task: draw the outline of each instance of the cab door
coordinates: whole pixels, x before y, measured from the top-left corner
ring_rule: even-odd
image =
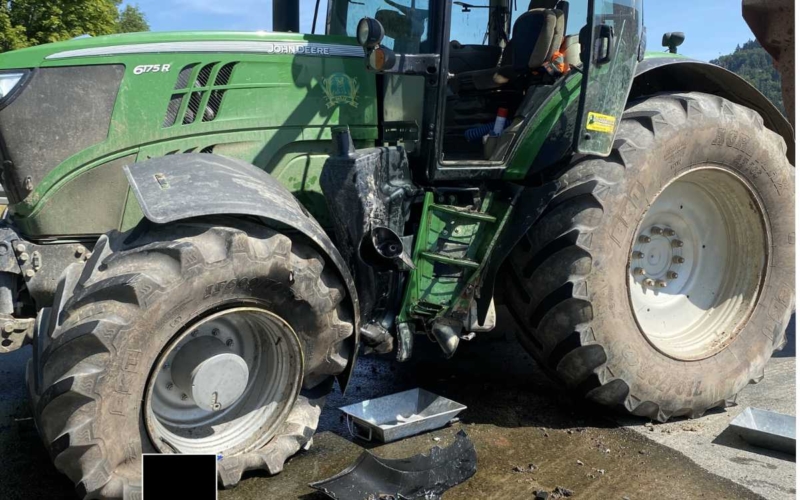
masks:
[[[643,52],[642,0],[589,0],[587,25],[581,36],[583,71],[582,91],[576,142],[576,152],[605,156],[610,153],[632,83],[636,66]]]

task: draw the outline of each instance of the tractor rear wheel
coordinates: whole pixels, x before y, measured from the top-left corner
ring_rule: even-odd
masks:
[[[63,275],[52,310],[43,310],[27,378],[37,426],[57,468],[74,480],[80,498],[137,498],[141,483],[140,472],[142,452],[220,454],[219,475],[224,486],[236,485],[245,469],[261,468],[277,474],[287,458],[309,444],[334,376],[345,370],[352,323],[338,275],[314,249],[298,240],[256,223],[222,218],[162,225],[144,223],[130,233],[115,233],[101,237],[85,267],[73,265]]]
[[[674,416],[698,417],[708,409],[729,404],[746,384],[759,381],[774,350],[783,347],[785,329],[794,308],[794,169],[786,158],[786,145],[778,135],[767,129],[758,113],[719,97],[698,93],[656,95],[630,104],[622,119],[612,154],[606,158],[579,156],[558,177],[559,193],[510,257],[505,269],[513,291],[504,296],[520,326],[520,342],[554,377],[589,400],[662,422]]]

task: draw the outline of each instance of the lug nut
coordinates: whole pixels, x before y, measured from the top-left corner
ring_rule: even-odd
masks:
[[[649,279],[646,279],[642,282],[647,286],[653,286],[655,283],[653,279],[647,278]]]
[[[188,396],[186,394],[182,394],[181,396],[181,400],[184,401],[188,399]]]
[[[669,228],[665,228],[663,231],[663,233],[665,236],[672,237],[676,235],[675,231]]]
[[[226,342],[226,346],[231,347],[233,344],[234,343],[232,339],[228,339]]]
[[[18,243],[15,247],[15,251],[18,253],[24,252],[26,249],[25,245],[21,243]]]
[[[15,327],[15,325],[13,321],[9,321],[3,325],[3,329],[6,333],[10,333],[14,331]]]
[[[674,256],[673,255],[672,262],[677,264],[681,264],[685,262],[685,260],[683,257],[679,256]]]
[[[24,274],[26,278],[33,278],[35,274],[35,271],[32,269],[27,269]]]
[[[221,331],[217,328],[213,328],[215,329],[212,329],[212,335],[214,336],[218,336],[220,332]]]
[[[644,253],[640,251],[635,251],[632,253],[632,257],[635,259],[639,259],[644,258]]]
[[[29,258],[29,254],[25,252],[22,252],[18,257],[21,262],[26,262]]]
[[[174,386],[171,382],[167,384],[166,387],[167,390],[171,390]]]
[[[671,241],[671,243],[673,247],[679,248],[684,246],[684,243],[680,240],[676,239]]]
[[[638,267],[633,270],[635,275],[645,275],[645,270],[642,268]]]
[[[673,271],[669,271],[666,276],[670,279],[677,279],[679,275],[678,274],[678,273]]]
[[[661,280],[660,279],[657,283],[658,287],[663,288],[667,287],[668,285],[665,281]]]
[[[642,243],[649,243],[651,242],[651,238],[648,236],[644,235],[640,235],[638,239],[639,242]]]
[[[660,235],[664,232],[663,231],[660,227],[654,226],[651,229],[651,233],[655,235]]]

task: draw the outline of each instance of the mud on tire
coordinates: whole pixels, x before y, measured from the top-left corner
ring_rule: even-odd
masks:
[[[520,327],[519,341],[555,378],[586,399],[660,421],[676,416],[698,417],[711,408],[727,405],[744,386],[762,379],[767,360],[785,343],[784,332],[794,307],[794,168],[787,162],[784,140],[765,127],[758,113],[715,96],[700,93],[661,94],[630,104],[623,117],[611,155],[607,158],[579,157],[556,177],[559,193],[509,258],[504,270],[512,291],[504,296]],[[728,344],[709,358],[688,361],[665,355],[646,340],[636,321],[628,292],[629,258],[641,219],[662,189],[674,179],[702,164],[708,164],[744,179],[762,205],[769,237],[761,291],[751,315]]]
[[[36,424],[57,468],[74,482],[80,498],[133,498],[140,490],[140,453],[157,451],[144,424],[143,409],[144,391],[154,363],[167,343],[196,317],[243,303],[270,310],[289,324],[297,334],[303,354],[303,387],[290,413],[271,440],[260,449],[225,457],[219,466],[221,482],[227,486],[236,484],[245,470],[264,467],[272,474],[280,471],[286,458],[308,444],[315,430],[319,414],[333,376],[345,370],[349,346],[345,340],[353,334],[351,314],[337,274],[314,249],[298,240],[256,223],[226,218],[170,224],[163,226],[144,224],[129,233],[114,233],[101,237],[86,266],[73,265],[64,272],[52,309],[43,310],[27,375]]]

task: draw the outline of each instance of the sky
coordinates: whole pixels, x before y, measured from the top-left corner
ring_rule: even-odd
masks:
[[[686,42],[678,49],[680,53],[697,59],[708,60],[732,52],[739,45],[754,37],[741,16],[741,0],[644,0],[644,20],[648,35],[648,50],[660,50],[662,33],[669,31],[683,31],[686,35]],[[153,31],[200,30],[270,31],[272,27],[272,0],[126,0],[126,3],[136,3],[144,13]],[[300,0],[301,32],[310,32],[316,0]],[[327,0],[320,0],[321,6],[317,32],[324,30],[324,22]],[[488,4],[488,0],[470,0],[475,5]],[[572,0],[573,5],[582,0]]]

